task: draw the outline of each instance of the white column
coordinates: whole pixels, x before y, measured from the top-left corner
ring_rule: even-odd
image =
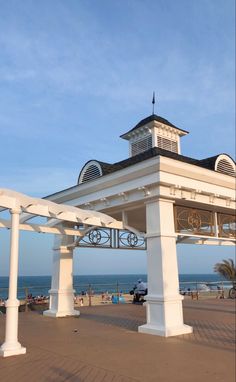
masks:
[[[0,349],[0,355],[4,357],[26,353],[26,348],[22,347],[18,340],[18,314],[19,300],[17,300],[17,289],[18,267],[18,258],[19,236],[19,220],[20,208],[11,210],[11,235],[10,258],[9,285],[9,294],[8,299],[6,302],[6,319],[5,340]]]
[[[176,236],[174,226],[174,222],[173,201],[169,200],[160,199],[146,204],[147,236],[147,257],[148,279],[148,294],[146,297],[147,323],[139,327],[139,332],[163,336],[168,337],[192,332],[192,327],[183,324],[183,320],[182,301],[183,297],[179,294],[178,270],[176,248]]]
[[[74,236],[59,235],[55,235],[55,238],[53,252],[53,265],[52,276],[51,289],[49,290],[50,298],[50,303],[49,310],[45,311],[44,315],[52,317],[62,317],[75,315],[79,315],[81,313],[79,311],[74,309],[74,299],[73,278],[73,250],[66,247],[70,244],[74,242]]]

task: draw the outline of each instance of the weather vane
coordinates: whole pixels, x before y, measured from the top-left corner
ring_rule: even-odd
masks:
[[[154,115],[155,103],[155,93],[153,90],[153,94],[152,103],[153,104],[152,111],[152,115]]]

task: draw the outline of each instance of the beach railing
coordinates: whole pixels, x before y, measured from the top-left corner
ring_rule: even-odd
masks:
[[[130,290],[132,290],[134,285],[130,283],[122,283],[118,281],[115,283],[103,283],[77,284],[73,286],[75,290],[75,294],[81,296],[89,296],[89,306],[92,305],[93,296],[102,295],[109,296],[109,300],[113,296],[117,296],[117,303],[119,303],[119,297],[125,294],[129,294]],[[187,296],[190,296],[195,293],[199,296],[214,296],[219,298],[222,297],[228,297],[228,293],[233,284],[228,281],[214,281],[216,282],[208,281],[185,281],[180,283],[180,294]],[[26,285],[18,288],[18,299],[27,301],[32,295],[32,298],[49,298],[49,293],[50,285]],[[0,287],[0,306],[8,297],[8,287]]]
[[[219,281],[215,282],[209,281],[211,282],[203,281],[198,281],[194,283],[192,282],[181,282],[180,285],[180,294],[184,295],[185,296],[191,296],[192,298],[196,296],[197,298],[201,296],[210,297],[223,298],[228,297],[230,288],[231,288],[232,284],[230,281]]]

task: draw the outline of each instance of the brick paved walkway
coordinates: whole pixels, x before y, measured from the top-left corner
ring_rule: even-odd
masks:
[[[164,338],[137,333],[137,327],[145,322],[145,308],[139,305],[101,306],[81,308],[81,316],[56,319],[42,316],[35,312],[21,313],[19,317],[20,329],[20,341],[27,349],[27,355],[0,359],[0,378],[1,382],[27,381],[32,382],[61,382],[65,381],[72,382],[166,382],[211,382],[215,381],[234,382],[234,345],[235,333],[234,302],[229,300],[220,300],[202,301],[184,301],[184,310],[185,322],[193,326],[194,334],[168,338]],[[5,316],[0,318],[0,341],[2,342],[4,335]]]

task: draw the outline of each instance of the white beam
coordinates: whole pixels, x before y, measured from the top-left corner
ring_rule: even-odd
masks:
[[[82,232],[76,229],[61,227],[49,227],[44,225],[32,224],[19,224],[19,229],[33,232],[44,233],[57,234],[61,235],[62,234],[72,236],[80,236],[84,234]],[[11,227],[11,222],[7,220],[3,219],[0,219],[0,228],[5,228],[10,229]]]
[[[89,228],[85,229],[82,231],[80,231],[81,235],[72,243],[68,244],[67,248],[69,249],[73,249],[78,246],[79,246],[79,244],[80,240],[84,238],[84,236],[85,236],[92,230],[96,229],[98,227],[96,226],[90,226]]]
[[[231,245],[231,246],[236,244],[236,239],[232,238],[227,238],[212,236],[197,235],[189,234],[184,234],[180,233],[182,234],[178,234],[176,243],[179,244],[198,244],[217,245]]]
[[[31,218],[30,214],[37,216],[41,216],[58,219],[62,221],[69,221],[75,223],[82,223],[104,227],[121,229],[123,226],[122,222],[117,221],[111,217],[103,213],[95,211],[90,211],[69,205],[58,204],[48,200],[42,199],[33,198],[23,194],[16,192],[12,190],[4,189],[0,189],[0,208],[3,207],[8,209],[19,208],[25,213],[22,217],[21,223]]]
[[[232,240],[227,239],[227,240],[216,239],[212,239],[194,238],[184,238],[177,241],[177,244],[187,244],[204,245],[208,245],[227,246],[232,246],[236,244],[236,241],[234,240],[230,241]]]
[[[20,217],[20,223],[24,223],[29,220],[35,217],[36,216],[28,213],[22,213]]]

